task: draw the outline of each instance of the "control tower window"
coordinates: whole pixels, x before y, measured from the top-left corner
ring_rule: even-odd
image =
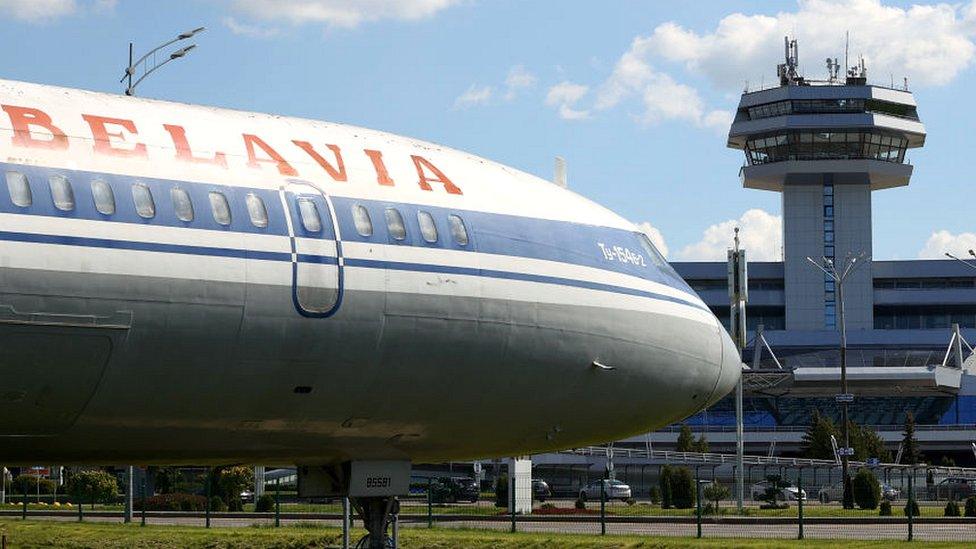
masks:
[[[748,161],[753,165],[792,160],[865,159],[902,163],[908,142],[904,137],[877,133],[848,131],[790,131],[776,134],[757,137],[747,141],[745,149]]]
[[[916,108],[912,106],[873,99],[847,98],[834,99],[785,100],[748,107],[747,111],[750,120],[755,120],[793,114],[832,114],[836,113],[847,114],[872,113],[914,120],[918,120]]]

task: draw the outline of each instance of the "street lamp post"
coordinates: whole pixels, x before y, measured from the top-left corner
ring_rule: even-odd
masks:
[[[960,258],[948,252],[947,251],[944,255],[949,258],[956,260],[971,268],[976,269],[976,264],[972,263],[969,261]],[[976,261],[976,251],[971,249],[967,251]]]
[[[152,49],[133,63],[133,43],[129,43],[128,65],[120,82],[128,81],[124,94],[130,96],[134,95],[136,86],[152,73],[166,64],[172,61],[183,57],[197,46],[194,43],[172,52],[161,62],[157,61],[155,54],[160,50],[180,41],[186,40],[205,30],[204,26],[180,34],[176,37]],[[133,77],[138,66],[142,64],[152,56],[152,67],[143,66],[143,74],[133,83]]]
[[[847,263],[839,272],[833,260],[822,257],[823,263],[819,263],[807,256],[807,260],[822,271],[835,282],[839,312],[840,334],[840,348],[841,392],[835,398],[842,406],[842,433],[844,446],[841,453],[842,463],[842,474],[844,490],[844,506],[850,505],[851,489],[849,474],[849,459],[851,452],[849,433],[849,418],[848,407],[854,396],[848,392],[846,365],[847,345],[844,298],[843,293],[844,282],[851,273],[862,263],[865,256],[862,253],[855,257],[848,256]]]

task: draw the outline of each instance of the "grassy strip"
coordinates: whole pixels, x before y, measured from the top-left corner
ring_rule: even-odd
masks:
[[[0,521],[0,531],[5,532],[9,549],[35,548],[74,549],[90,548],[105,549],[140,548],[152,549],[183,548],[230,549],[235,548],[317,548],[338,546],[341,532],[335,528],[309,526],[221,528],[207,529],[196,527],[152,525],[147,526],[94,523],[64,523],[48,521]],[[401,545],[406,548],[451,549],[459,547],[505,549],[650,549],[721,548],[730,547],[753,548],[810,548],[823,546],[824,540],[809,541],[745,539],[697,539],[585,534],[558,534],[508,533],[472,530],[407,528],[401,531]],[[832,544],[852,549],[878,549],[904,546],[946,549],[960,545],[951,543],[938,543],[878,541],[839,541]],[[363,530],[355,530],[353,540],[364,534]]]

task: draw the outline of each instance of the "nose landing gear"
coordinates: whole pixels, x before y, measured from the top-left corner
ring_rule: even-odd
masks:
[[[396,544],[395,526],[393,538],[386,534],[390,524],[395,522],[399,513],[399,502],[394,496],[373,496],[371,497],[360,497],[350,498],[353,506],[363,521],[368,533],[356,543],[355,549],[396,549]]]

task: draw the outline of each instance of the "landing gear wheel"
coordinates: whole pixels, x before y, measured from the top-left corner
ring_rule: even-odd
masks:
[[[368,533],[355,544],[355,549],[391,549],[395,546],[393,539],[386,533],[392,517],[399,514],[399,502],[395,497],[387,496],[378,496],[376,497],[368,497],[350,498],[356,510],[360,516]]]

